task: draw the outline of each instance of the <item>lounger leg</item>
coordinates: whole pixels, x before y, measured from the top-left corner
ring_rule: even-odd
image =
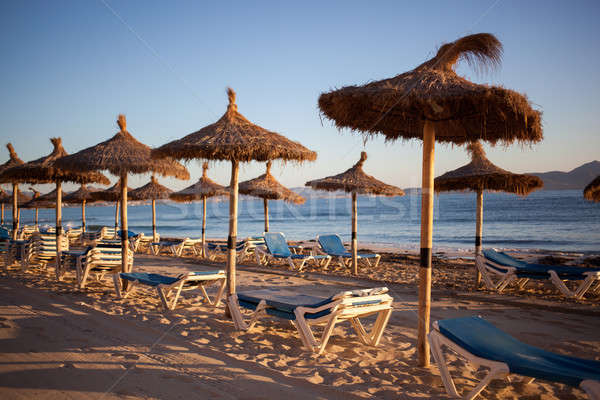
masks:
[[[296,328],[297,331],[301,341],[304,346],[308,351],[313,352],[315,351],[315,347],[311,344],[310,339],[306,334],[303,329],[298,323],[297,321],[291,321],[292,325]]]
[[[384,331],[384,330],[388,323],[392,310],[391,308],[384,310],[379,312],[379,313],[374,326],[372,330],[371,341],[371,346],[378,346]]]
[[[84,269],[82,274],[81,281],[79,284],[80,289],[83,289],[85,286],[89,275],[90,269],[90,268],[87,264]]]
[[[168,310],[170,309],[166,295],[163,290],[160,286],[157,286],[156,288],[160,298],[162,302],[165,309]]]
[[[227,306],[230,312],[236,329],[239,330],[247,330],[249,329],[243,318],[243,317],[240,311],[237,297],[236,293],[227,299]]]
[[[221,279],[221,284],[217,293],[216,297],[214,301],[214,307],[215,307],[219,306],[226,286],[226,281],[225,279]]]
[[[113,273],[112,276],[113,281],[115,288],[117,298],[122,298],[120,281],[118,273]]]
[[[323,353],[328,342],[330,338],[334,328],[338,320],[337,313],[333,313],[331,318],[327,324],[323,332],[320,345],[318,346],[317,353],[319,355]],[[314,336],[313,336],[309,326],[306,324],[307,327],[312,339],[314,340]]]
[[[352,318],[350,318],[350,321],[354,329],[362,343],[366,345],[370,345],[370,338],[359,319],[356,317]]]
[[[589,288],[592,284],[594,280],[593,277],[589,276],[581,283],[577,290],[573,291],[569,289],[556,273],[556,272],[550,269],[550,279],[557,288],[561,292],[566,296],[578,299],[582,298],[585,293]]]
[[[379,254],[375,259],[375,263],[373,267],[376,268],[378,265],[380,261],[381,257]]]
[[[126,298],[127,297],[134,292],[134,289],[137,283],[137,281],[129,281],[127,289],[123,290],[121,294],[122,298]]]
[[[451,375],[448,369],[446,361],[442,351],[441,344],[439,340],[439,333],[436,331],[431,331],[428,336],[429,341],[432,354],[440,372],[441,378],[447,393],[452,397],[460,397],[457,391]]]
[[[182,289],[183,289],[184,281],[182,281],[177,287],[175,294],[172,300],[169,308],[170,310],[174,310],[177,302],[181,293]],[[170,289],[169,292],[170,294]]]
[[[589,276],[580,284],[575,293],[575,297],[578,299],[581,299],[592,285],[597,277],[591,276]]]
[[[208,294],[203,284],[200,284],[199,287],[202,293],[203,298],[209,305],[213,305],[213,303]]]

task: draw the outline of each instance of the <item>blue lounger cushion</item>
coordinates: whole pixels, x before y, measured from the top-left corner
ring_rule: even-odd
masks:
[[[584,359],[562,355],[544,350],[524,343],[500,330],[490,323],[479,317],[466,317],[438,321],[439,332],[475,356],[490,360],[506,363],[511,372],[525,376],[566,384],[577,388],[583,380],[593,380],[600,381],[600,361]]]
[[[162,284],[165,285],[170,285],[180,280],[180,277],[165,276],[165,275],[151,273],[133,272],[128,273],[120,273],[120,278],[131,281],[138,281],[139,283],[154,287]],[[198,271],[193,273],[193,275],[204,276],[217,274],[224,272],[221,270],[214,271]]]
[[[338,235],[323,235],[318,238],[319,243],[322,248],[328,255],[336,257],[351,258],[352,254],[346,250],[341,239]],[[360,258],[375,258],[379,255],[375,254],[360,254],[360,253],[356,255]]]
[[[592,268],[572,266],[551,265],[530,263],[512,257],[503,252],[499,252],[492,249],[487,249],[482,251],[486,258],[498,264],[516,268],[516,274],[520,277],[532,277],[530,278],[548,277],[550,270],[554,270],[561,279],[566,279],[579,280],[585,278],[584,273],[587,272],[595,272],[600,271],[600,268]]]

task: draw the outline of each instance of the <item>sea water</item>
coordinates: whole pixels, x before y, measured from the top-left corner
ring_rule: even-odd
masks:
[[[581,191],[537,191],[526,197],[497,193],[485,193],[483,208],[483,243],[485,247],[558,250],[582,252],[600,252],[600,204],[584,201]],[[360,244],[375,244],[385,247],[401,249],[418,249],[420,237],[420,195],[414,191],[405,196],[392,198],[365,196],[358,197],[358,236]],[[278,201],[269,201],[270,231],[284,233],[289,240],[313,240],[317,235],[335,233],[340,234],[343,240],[349,240],[351,229],[351,197],[337,195],[307,198],[305,204],[297,206]],[[476,207],[476,195],[472,193],[455,193],[435,195],[434,208],[434,249],[443,251],[448,250],[471,251],[474,246]],[[162,237],[199,237],[201,233],[202,202],[178,203],[164,202],[156,205],[158,231]],[[238,238],[260,234],[264,231],[263,199],[244,198],[239,203]],[[207,238],[227,238],[229,206],[226,198],[207,202]],[[151,234],[151,204],[128,205],[129,230]],[[86,208],[87,226],[114,225],[114,206],[99,206],[90,205]],[[64,207],[63,212],[64,227],[80,226],[81,207]],[[40,224],[54,224],[54,210],[40,210]],[[21,224],[32,224],[33,211],[22,209]]]

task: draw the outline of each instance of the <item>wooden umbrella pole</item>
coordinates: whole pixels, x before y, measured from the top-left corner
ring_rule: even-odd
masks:
[[[57,278],[60,278],[61,272],[61,250],[62,228],[62,183],[59,179],[56,182],[56,219],[55,223],[56,245],[56,251],[57,255],[56,260],[56,274]]]
[[[206,227],[206,204],[207,196],[202,196],[203,206],[202,227],[202,257],[206,257],[206,239],[205,235]]]
[[[39,226],[38,225],[39,209],[37,208],[35,208],[35,227]]]
[[[157,242],[157,238],[156,219],[156,209],[155,204],[156,200],[154,199],[152,199],[152,226],[153,238],[153,242]]]
[[[17,240],[18,228],[19,228],[18,207],[17,199],[18,195],[18,185],[15,183],[13,183],[13,188],[12,211],[12,221],[13,229],[12,236],[13,240]]]
[[[269,232],[269,214],[268,199],[264,198],[266,199],[263,199],[264,203],[264,230],[265,232]]]
[[[352,273],[357,276],[358,272],[358,268],[357,249],[357,193],[353,192],[352,195],[352,231],[351,240],[352,262]]]
[[[227,283],[228,297],[234,295],[236,290],[236,252],[235,248],[237,239],[237,230],[238,186],[239,164],[237,161],[232,161],[232,168],[230,186],[229,221],[228,251],[227,264]],[[227,308],[228,316],[232,316],[230,310]]]
[[[86,200],[84,200],[83,199],[81,208],[82,222],[82,232],[84,232],[85,234],[86,228],[86,216],[85,214]]]
[[[418,362],[420,367],[428,367],[430,363],[430,354],[429,345],[427,337],[429,331],[430,319],[431,285],[431,271],[433,216],[434,163],[435,143],[435,132],[433,123],[429,121],[425,121],[423,132],[423,153],[422,176],[421,222],[420,263],[419,274],[418,343],[417,341],[418,355]]]
[[[0,206],[1,206],[0,223],[2,225],[4,225],[4,203],[1,203]]]
[[[482,239],[482,234],[483,212],[483,190],[479,189],[477,192],[476,230],[475,245],[475,257],[481,253]],[[478,268],[474,268],[476,269],[476,288],[478,288],[481,280],[481,275]]]
[[[119,225],[119,217],[118,219],[119,213],[119,200],[117,200],[115,206],[115,236],[116,236],[118,231]]]
[[[121,235],[122,255],[121,268],[122,272],[130,272],[128,262],[127,264],[128,256],[128,232],[127,209],[127,172],[121,174]]]

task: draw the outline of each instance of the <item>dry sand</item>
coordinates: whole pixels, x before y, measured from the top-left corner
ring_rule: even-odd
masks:
[[[52,275],[34,268],[28,273],[13,270],[0,275],[0,398],[178,398],[293,399],[380,398],[384,399],[447,398],[436,367],[416,368],[417,293],[413,269],[401,254],[391,255],[368,279],[353,278],[340,268],[332,267],[328,274],[316,271],[299,274],[284,266],[266,268],[246,263],[238,271],[239,290],[283,285],[316,295],[328,295],[350,288],[382,286],[372,278],[385,279],[395,301],[392,317],[378,348],[361,345],[348,324],[338,325],[324,355],[318,356],[305,352],[294,328],[284,321],[266,320],[249,332],[236,332],[232,323],[224,317],[223,306],[215,309],[199,303],[193,292],[186,293],[174,312],[164,312],[155,291],[141,289],[130,298],[116,300],[109,279],[103,283],[92,283],[83,291],[75,290],[73,274],[58,283]],[[589,298],[582,302],[559,301],[535,292],[498,294],[466,291],[473,270],[463,261],[448,263],[447,271],[439,272],[434,284],[432,320],[478,314],[525,342],[553,351],[600,360],[600,308]],[[490,399],[571,399],[585,397],[581,390],[540,380],[527,385],[518,382],[494,381],[482,394]],[[223,263],[208,263],[191,258],[179,259],[163,256],[136,255],[134,267],[136,271],[176,274],[184,271],[223,268]],[[474,384],[473,378],[483,374],[466,368],[464,362],[451,356],[451,370],[464,377],[457,380],[459,391]],[[456,279],[456,286],[448,287],[451,279]]]

